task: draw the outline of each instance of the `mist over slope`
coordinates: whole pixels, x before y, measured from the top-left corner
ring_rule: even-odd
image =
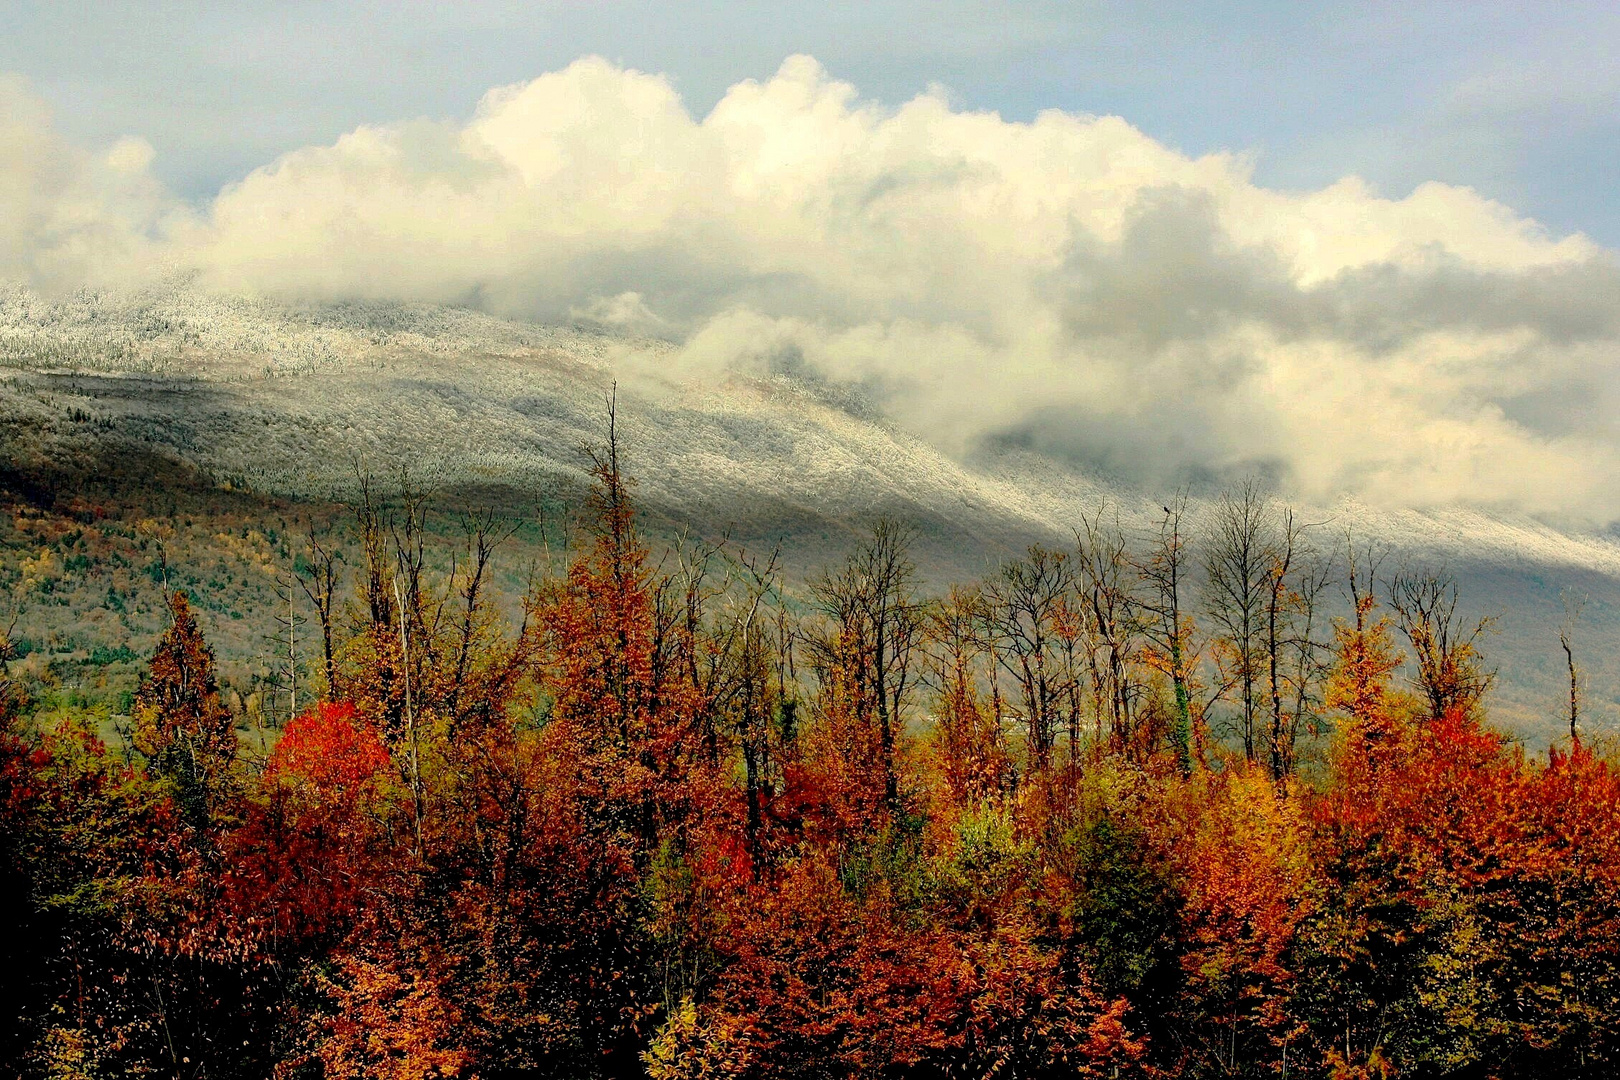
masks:
[[[957,458],[888,421],[857,391],[821,382],[805,372],[676,374],[671,343],[574,326],[535,326],[452,307],[384,302],[308,306],[229,297],[171,284],[142,291],[79,294],[50,301],[19,287],[0,293],[0,408],[12,468],[139,454],[170,458],[193,468],[220,489],[291,500],[342,500],[354,493],[357,469],[390,479],[401,469],[452,499],[491,496],[531,510],[576,499],[583,482],[579,447],[603,438],[607,396],[617,383],[621,437],[655,531],[726,532],[753,549],[782,544],[788,570],[798,578],[834,559],[877,514],[900,515],[920,526],[919,563],[935,583],[982,575],[1032,542],[1065,544],[1082,517],[1106,506],[1129,528],[1148,529],[1168,494],[1107,481],[1033,449],[982,444]],[[1556,637],[1561,589],[1589,594],[1584,626],[1594,725],[1614,720],[1616,666],[1604,659],[1620,645],[1620,546],[1611,535],[1562,531],[1532,517],[1464,508],[1385,509],[1344,501],[1301,509],[1321,547],[1341,546],[1345,530],[1390,545],[1390,569],[1404,562],[1450,568],[1462,581],[1465,608],[1503,614],[1502,632],[1485,646],[1502,670],[1497,713],[1533,739],[1555,732],[1562,683]],[[1194,528],[1216,488],[1193,490]]]

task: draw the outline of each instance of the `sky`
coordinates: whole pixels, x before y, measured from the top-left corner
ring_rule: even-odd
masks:
[[[389,0],[355,3],[37,2],[10,0],[0,41],[0,70],[25,74],[65,134],[90,146],[137,134],[154,145],[156,175],[182,196],[199,201],[287,150],[330,141],[359,125],[412,118],[466,119],[487,88],[528,79],[588,54],[668,76],[694,114],[702,115],[738,80],[769,77],[788,54],[807,53],[872,99],[895,106],[940,83],[959,107],[994,110],[1009,120],[1029,120],[1042,108],[1121,116],[1160,142],[1194,156],[1224,150],[1253,156],[1257,183],[1309,189],[1355,174],[1395,197],[1428,180],[1468,185],[1560,232],[1582,231],[1610,247],[1620,246],[1620,201],[1613,194],[1620,167],[1620,6],[1609,2],[1524,2],[1252,3],[842,2],[794,3],[524,2]]]
[[[46,292],[140,284],[180,272],[204,288],[294,299],[452,302],[524,319],[583,323],[675,341],[665,375],[691,381],[783,373],[859,388],[900,423],[960,457],[1011,444],[1152,485],[1261,472],[1305,498],[1350,494],[1394,505],[1493,505],[1608,525],[1620,517],[1620,206],[1616,198],[1620,15],[1595,5],[1245,5],[860,5],[400,4],[19,6],[0,46],[0,218],[0,276]]]

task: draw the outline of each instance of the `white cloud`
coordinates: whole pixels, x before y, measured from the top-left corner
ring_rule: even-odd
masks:
[[[47,111],[19,77],[0,75],[0,278],[19,279],[49,290],[122,279],[162,257],[154,245],[155,235],[174,223],[180,210],[147,171],[154,154],[150,145],[139,138],[123,138],[100,157],[68,144],[53,132]]]
[[[35,122],[38,139],[0,161],[0,184],[19,177],[38,204],[42,169],[73,171],[82,193],[46,206],[43,219],[83,221],[91,245],[54,226],[0,237],[7,273],[67,275],[80,249],[113,249],[124,264],[162,257],[195,268],[215,287],[316,299],[391,298],[463,303],[529,319],[579,319],[678,339],[665,376],[696,379],[779,369],[864,388],[900,421],[958,453],[1004,438],[1151,480],[1267,467],[1307,497],[1349,493],[1394,504],[1464,501],[1610,519],[1620,491],[1620,432],[1610,418],[1620,358],[1620,274],[1612,255],[1580,236],[1560,237],[1467,189],[1427,183],[1403,199],[1384,199],[1354,177],[1308,193],[1259,188],[1242,156],[1184,157],[1118,119],[1045,112],[1028,124],[955,109],[938,92],[883,110],[805,57],[792,57],[771,80],[737,84],[705,118],[693,118],[667,80],[593,59],[487,95],[466,125],[422,121],[357,129],[334,144],[293,152],[228,188],[193,222],[129,196],[146,190],[149,149],[122,143],[100,165],[71,156]]]

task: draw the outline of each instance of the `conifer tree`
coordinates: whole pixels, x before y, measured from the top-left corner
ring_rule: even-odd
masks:
[[[134,704],[134,745],[147,759],[152,772],[175,781],[184,810],[195,825],[204,823],[236,754],[237,742],[232,719],[218,691],[214,653],[203,637],[185,593],[177,591],[169,596],[171,624],[161,637],[136,694]]]

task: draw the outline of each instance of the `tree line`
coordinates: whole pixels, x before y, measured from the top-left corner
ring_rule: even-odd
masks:
[[[1377,550],[1335,543],[1252,483],[1225,494],[1194,530],[1185,497],[1168,504],[1151,536],[1133,535],[1105,508],[1081,520],[1067,548],[1035,546],[982,581],[927,595],[904,523],[880,520],[843,561],[792,592],[774,558],[688,537],[656,556],[641,534],[611,423],[580,534],[504,614],[493,571],[510,528],[490,512],[466,514],[459,544],[436,554],[423,493],[385,500],[363,483],[348,540],[312,533],[298,582],[321,652],[302,674],[305,700],[265,756],[243,750],[189,597],[177,590],[134,703],[128,745],[105,745],[86,720],[33,725],[20,687],[0,681],[0,870],[7,913],[0,1057],[20,1077],[741,1077],[1609,1075],[1620,1050],[1620,786],[1611,763],[1580,739],[1574,646],[1569,644],[1571,742],[1535,760],[1487,725],[1486,620],[1464,620],[1445,574],[1385,570]],[[276,638],[296,642],[292,609]]]

